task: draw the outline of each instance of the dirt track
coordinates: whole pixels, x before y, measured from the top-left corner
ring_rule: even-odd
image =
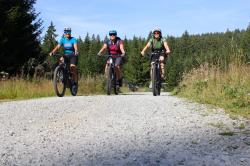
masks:
[[[243,119],[232,120],[222,111],[213,109],[206,106],[188,102],[165,93],[159,97],[153,97],[151,93],[137,93],[117,96],[88,96],[56,98],[46,98],[34,100],[20,101],[0,103],[0,165],[250,165],[250,124]]]

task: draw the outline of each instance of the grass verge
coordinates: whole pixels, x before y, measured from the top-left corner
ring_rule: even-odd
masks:
[[[204,65],[197,69],[195,69],[188,73],[184,75],[183,80],[177,88],[173,92],[174,94],[199,102],[214,105],[225,109],[230,115],[235,116],[239,115],[250,119],[250,65],[244,65],[230,64],[227,70],[222,70],[217,67],[213,66]]]
[[[28,80],[17,78],[13,78],[8,80],[2,81],[0,81],[0,100],[3,101],[23,99],[27,99],[45,97],[55,96],[55,93],[53,88],[53,84],[51,80],[44,79],[38,80]],[[100,94],[104,94],[104,79],[101,75],[97,77],[91,77],[81,78],[79,81],[79,86],[78,95]],[[69,89],[66,89],[66,95],[70,95],[70,93]]]

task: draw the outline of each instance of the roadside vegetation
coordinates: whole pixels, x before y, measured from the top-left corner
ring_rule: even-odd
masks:
[[[29,99],[34,98],[47,97],[56,96],[53,88],[53,84],[51,80],[45,79],[35,80],[30,80],[19,78],[14,78],[16,79],[11,79],[3,81],[0,81],[0,100],[8,100],[15,99],[13,100],[20,99]],[[104,94],[104,78],[100,76],[98,77],[91,77],[81,78],[79,81],[79,86],[78,95],[103,94]],[[68,89],[66,91],[66,95],[70,95],[70,93]]]
[[[174,94],[199,102],[203,103],[210,104],[223,108],[231,115],[240,115],[246,117],[250,119],[250,65],[238,64],[230,64],[226,70],[222,70],[214,65],[210,67],[206,64],[198,68],[193,70],[188,73],[184,75],[183,80],[178,87],[174,90]]]

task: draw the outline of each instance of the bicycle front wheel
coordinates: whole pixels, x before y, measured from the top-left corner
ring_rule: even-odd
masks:
[[[116,75],[114,71],[113,85],[115,95],[118,95],[118,90],[119,86],[118,88],[117,85]]]
[[[157,68],[157,95],[160,96],[161,90],[161,77],[160,68]]]
[[[78,91],[78,71],[77,73],[77,81],[76,82],[72,81],[71,82],[70,91],[72,96],[76,96]],[[71,77],[71,79],[72,79],[72,78]]]
[[[157,89],[157,71],[155,65],[156,64],[153,64],[152,69],[152,86],[153,96],[156,96],[158,94]]]
[[[53,78],[53,82],[54,90],[57,96],[59,97],[63,97],[65,93],[66,88],[66,84],[65,77],[64,68],[60,66],[57,66],[55,69]]]
[[[107,71],[106,75],[107,73],[107,78],[106,87],[107,95],[110,95],[111,94],[112,84],[112,70],[111,65],[108,65],[107,69],[106,73]]]

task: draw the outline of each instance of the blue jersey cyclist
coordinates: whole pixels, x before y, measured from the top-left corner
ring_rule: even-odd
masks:
[[[79,53],[78,54],[77,40],[73,37],[71,35],[71,28],[65,28],[64,30],[64,34],[63,36],[58,43],[58,44],[53,50],[50,54],[50,56],[54,54],[58,50],[62,47],[64,48],[64,56],[69,59],[70,65],[70,70],[73,75],[73,78],[76,83],[77,81],[77,57]],[[63,60],[63,58],[60,59]]]

